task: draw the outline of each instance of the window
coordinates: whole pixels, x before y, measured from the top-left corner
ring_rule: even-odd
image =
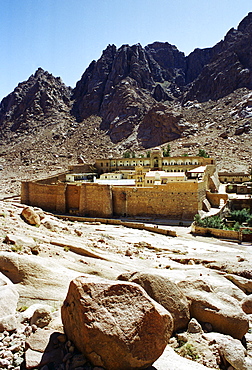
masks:
[[[101,161],[101,167],[103,167],[103,163]]]

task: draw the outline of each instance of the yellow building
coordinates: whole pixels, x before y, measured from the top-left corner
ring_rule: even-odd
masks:
[[[95,167],[100,175],[105,172],[112,172],[126,170],[128,171],[133,170],[138,166],[142,166],[144,172],[148,172],[150,170],[155,170],[169,172],[185,172],[200,166],[211,165],[215,165],[215,160],[212,158],[206,158],[198,156],[183,157],[179,156],[175,157],[164,157],[161,148],[158,147],[153,149],[150,153],[149,157],[141,158],[143,157],[131,158],[120,158],[98,159],[95,162]]]

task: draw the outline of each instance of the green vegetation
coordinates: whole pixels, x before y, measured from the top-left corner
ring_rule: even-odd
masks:
[[[130,153],[131,152],[127,151],[123,153],[123,158],[130,158]]]
[[[209,156],[207,152],[203,149],[199,149],[198,156],[206,158],[209,158]]]
[[[165,157],[169,157],[170,155],[170,151],[171,149],[169,143],[167,146],[163,151],[163,156]]]
[[[136,156],[134,151],[130,152],[132,151],[127,151],[123,153],[123,158],[135,158]]]
[[[199,214],[195,215],[194,220],[197,226],[199,226],[207,228],[213,228],[222,229],[224,228],[224,224],[219,216],[213,216],[202,219],[201,219],[199,215],[197,215]]]
[[[228,220],[221,219],[219,216],[213,216],[202,219],[200,217],[197,213],[194,218],[194,221],[197,227],[198,226],[208,228],[222,229],[227,230],[231,230],[238,231],[246,225],[247,225],[252,228],[252,215],[249,210],[244,208],[245,209],[231,211]],[[246,230],[243,229],[242,232],[248,234],[248,233],[252,233],[252,231],[248,229]],[[230,223],[232,224],[230,227]]]
[[[150,156],[151,152],[149,151],[147,151],[146,157],[149,158],[150,158]]]
[[[241,210],[237,210],[231,211],[230,216],[231,220],[233,220],[240,224],[245,223],[252,227],[252,213],[251,215],[249,209],[245,209],[245,208]]]
[[[18,307],[17,310],[19,312],[24,312],[27,308],[28,310],[28,306],[23,305],[23,306]]]
[[[194,360],[198,359],[199,357],[197,350],[193,345],[189,343],[185,343],[180,347],[174,350],[179,353],[180,356]],[[181,341],[182,343],[184,342],[182,341]]]
[[[21,252],[23,248],[21,245],[13,245],[12,247],[11,245],[11,250],[14,252]]]

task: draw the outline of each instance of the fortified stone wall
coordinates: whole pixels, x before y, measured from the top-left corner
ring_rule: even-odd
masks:
[[[23,182],[21,190],[21,202],[25,204],[39,207],[49,212],[64,213],[66,212],[65,201],[66,184],[62,183],[53,185],[41,184],[34,182]]]
[[[145,187],[144,188],[138,187],[133,188],[117,186],[112,188],[113,198],[113,207],[114,215],[119,216],[151,216],[174,219],[193,219],[194,215],[198,212],[199,200],[201,197],[199,194],[197,182],[183,182],[179,183],[169,183],[165,185],[157,185],[149,188]]]
[[[80,204],[79,213],[87,216],[94,217],[112,217],[113,215],[112,196],[111,185],[101,185],[93,183],[81,184]]]
[[[101,185],[94,183],[70,184],[61,183],[47,184],[36,182],[28,182],[22,184],[21,201],[26,204],[40,207],[46,211],[60,213],[69,213],[92,217],[133,216],[145,216],[165,218],[191,220],[198,211],[202,209],[202,203],[206,196],[205,187],[205,182],[188,181],[183,182],[169,183],[165,185],[158,185],[148,188],[121,186]]]

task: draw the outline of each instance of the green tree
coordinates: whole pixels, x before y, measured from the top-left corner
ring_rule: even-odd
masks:
[[[123,157],[126,158],[130,158],[130,153],[131,152],[127,151],[123,153]]]
[[[169,143],[166,148],[166,149],[163,150],[163,156],[165,157],[169,157],[170,155],[170,151],[171,149]]]
[[[198,156],[206,158],[209,158],[209,156],[207,152],[203,149],[199,149]]]
[[[151,152],[149,151],[147,151],[146,157],[149,158],[150,158],[150,156]]]

